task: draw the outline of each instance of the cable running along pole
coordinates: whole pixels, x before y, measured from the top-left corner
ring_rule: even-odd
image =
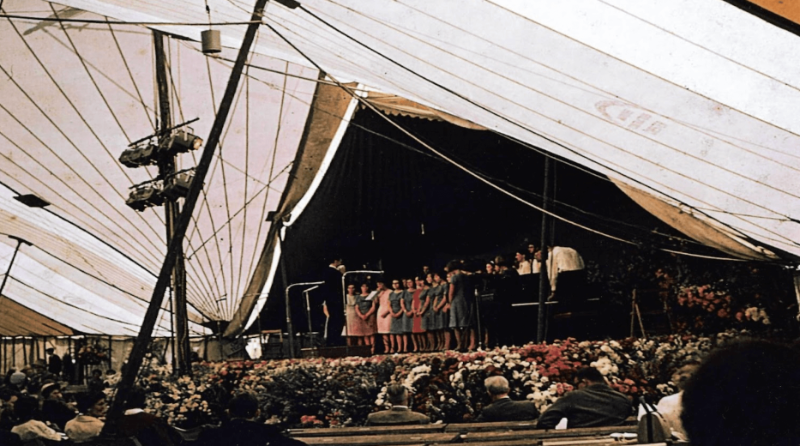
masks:
[[[103,436],[112,436],[118,432],[118,423],[123,413],[124,404],[133,388],[134,382],[149,346],[152,333],[163,300],[164,294],[169,284],[172,268],[182,245],[183,241],[217,146],[235,97],[242,71],[263,15],[263,11],[267,0],[257,0],[251,20],[255,22],[248,25],[236,62],[233,67],[227,87],[196,170],[195,178],[192,182],[184,203],[184,208],[179,217],[155,286],[152,297],[133,348],[130,354],[114,399],[111,405],[103,431]]]

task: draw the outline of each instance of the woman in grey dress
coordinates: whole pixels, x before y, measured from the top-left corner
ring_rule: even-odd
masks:
[[[392,283],[393,290],[389,296],[389,301],[391,309],[391,315],[392,319],[390,331],[391,337],[391,351],[396,353],[407,351],[407,342],[404,336],[404,319],[406,310],[405,303],[403,298],[405,293],[400,280],[394,280]]]
[[[469,278],[461,270],[461,263],[455,260],[448,263],[448,272],[451,274],[448,298],[450,309],[450,318],[449,327],[453,329],[455,334],[457,346],[458,350],[474,350],[476,345],[475,330],[471,328],[472,312],[472,306],[470,300],[470,291]],[[469,347],[466,346],[469,340]]]
[[[447,282],[443,280],[444,273],[435,273],[433,276],[433,310],[435,314],[435,322],[436,338],[437,342],[436,349],[441,351],[449,347],[450,341],[450,333],[448,329],[449,322],[448,317],[449,313],[444,311],[447,303],[446,290],[448,286]]]
[[[406,345],[411,349],[413,344],[413,351],[416,352],[418,351],[417,339],[412,336],[413,328],[413,322],[414,314],[412,305],[413,303],[413,296],[416,290],[414,279],[405,279],[402,281],[406,284],[406,289],[403,296],[405,306],[404,325],[403,331]],[[411,341],[409,344],[409,338]]]
[[[431,274],[427,274],[421,281],[423,289],[420,298],[422,305],[420,310],[420,314],[422,318],[422,327],[425,332],[425,346],[424,351],[435,351],[436,341],[435,333],[436,327],[436,316],[433,310],[433,300],[434,300]]]

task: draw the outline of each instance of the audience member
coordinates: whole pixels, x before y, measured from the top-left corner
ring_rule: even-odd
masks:
[[[224,421],[220,427],[206,430],[201,433],[197,441],[198,446],[215,446],[219,445],[236,446],[302,446],[306,443],[283,436],[276,427],[255,421],[260,414],[258,400],[254,394],[247,392],[235,396],[229,403],[227,411],[229,420]]]
[[[479,422],[506,421],[519,421],[534,420],[539,417],[539,412],[532,401],[512,401],[508,395],[510,388],[507,379],[502,376],[490,376],[484,380],[485,387],[492,401],[491,405],[485,406],[475,421]]]
[[[47,366],[48,372],[54,375],[55,377],[59,377],[62,370],[62,362],[61,357],[56,354],[54,348],[48,348],[45,350],[48,355],[48,359]]]
[[[66,423],[64,431],[68,438],[75,443],[83,443],[91,440],[99,436],[105,423],[100,419],[104,417],[107,409],[106,396],[104,393],[86,393],[78,396],[77,401],[80,414],[76,417]]]
[[[36,419],[39,406],[38,400],[34,397],[25,395],[19,398],[14,405],[14,410],[19,422],[10,430],[19,436],[22,442],[26,442],[39,439],[54,441],[59,442],[63,438],[57,432],[49,427],[40,420]]]
[[[409,394],[407,389],[401,384],[391,384],[387,390],[387,401],[393,405],[391,409],[372,413],[368,415],[367,425],[398,425],[421,424],[427,424],[431,422],[428,416],[420,413],[413,412],[409,407]]]
[[[87,382],[88,390],[91,392],[102,392],[105,387],[102,377],[102,373],[99,369],[95,369],[91,371],[91,376]]]
[[[682,408],[682,402],[683,390],[688,380],[693,374],[699,366],[699,362],[692,360],[685,363],[675,370],[671,377],[671,381],[677,388],[680,392],[665,397],[660,400],[657,406],[657,410],[668,424],[674,436],[678,439],[683,441],[687,440],[687,436],[680,419]]]
[[[14,406],[20,395],[20,393],[13,387],[9,385],[5,385],[0,388],[0,431],[10,431],[13,426],[17,423],[17,418],[14,412]]]
[[[800,401],[800,353],[787,346],[769,342],[752,340],[733,343],[709,354],[686,384],[682,399],[683,407],[681,418],[685,430],[692,446],[750,446],[757,445],[784,446],[800,444],[800,424],[797,419],[797,408]]]
[[[21,371],[14,371],[9,378],[9,385],[19,392],[25,392],[27,384],[27,375]]]
[[[42,385],[40,392],[43,402],[41,407],[43,420],[50,423],[62,431],[64,430],[66,423],[77,415],[77,411],[64,400],[60,385],[54,382],[47,382]]]
[[[611,388],[606,382],[603,376],[596,368],[586,367],[577,371],[577,376],[579,389],[566,393],[561,397],[540,416],[537,426],[542,429],[553,429],[563,417],[568,419],[567,428],[612,426],[621,425],[632,412],[632,405],[627,396]]]
[[[143,409],[146,402],[146,392],[141,388],[137,387],[132,389],[124,405],[125,409],[124,415],[120,418],[118,425],[119,432],[122,436],[129,437],[134,437],[140,442],[142,446],[172,446],[181,442],[180,435],[161,418],[155,415],[147,413]]]

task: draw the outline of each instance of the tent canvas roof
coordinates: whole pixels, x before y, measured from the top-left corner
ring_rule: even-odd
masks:
[[[797,148],[800,128],[794,112],[800,104],[797,36],[719,0],[578,0],[564,3],[540,1],[306,0],[294,11],[270,1],[250,63],[273,71],[250,69],[240,94],[202,204],[196,212],[197,226],[187,240],[192,305],[196,314],[211,319],[247,318],[254,296],[242,296],[254,265],[269,232],[261,211],[275,209],[284,186],[286,169],[294,158],[311,99],[318,66],[338,81],[351,81],[419,103],[598,172],[659,203],[648,208],[669,210],[659,217],[669,221],[674,209],[692,215],[691,224],[725,237],[725,252],[744,258],[795,262],[800,252],[800,204]],[[147,270],[155,271],[164,250],[162,222],[156,209],[138,215],[121,204],[127,187],[152,176],[152,172],[123,170],[114,158],[126,143],[152,132],[155,122],[150,32],[138,26],[40,22],[10,19],[0,23],[5,48],[0,61],[6,80],[0,87],[4,166],[0,179],[19,193],[34,193],[53,203],[52,210],[76,223]],[[209,19],[200,5],[182,0],[153,3],[104,0],[65,0],[55,4],[31,0],[4,1],[3,12],[27,15],[173,23],[204,23]],[[201,118],[194,131],[206,135],[230,63],[201,56],[194,43],[174,40],[169,49],[176,102],[182,119]],[[252,1],[208,1],[213,22],[240,22],[249,19]],[[149,26],[197,41],[203,27],[166,24]],[[222,26],[224,45],[238,48],[244,27]]]

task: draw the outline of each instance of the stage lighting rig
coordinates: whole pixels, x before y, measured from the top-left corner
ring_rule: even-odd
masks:
[[[156,156],[158,147],[148,141],[147,141],[137,143],[137,144],[124,150],[119,158],[120,162],[127,167],[133,168],[156,164],[157,160]]]
[[[126,202],[127,205],[137,211],[142,212],[146,209],[152,206],[159,206],[163,204],[164,200],[161,194],[161,190],[156,182],[150,182],[134,186]]]
[[[164,186],[161,193],[166,198],[173,200],[186,197],[194,177],[194,168],[175,173],[164,180]]]
[[[169,137],[164,139],[164,141],[159,148],[159,154],[173,156],[179,153],[186,153],[200,148],[203,142],[202,138],[195,135],[184,130],[175,130]]]

